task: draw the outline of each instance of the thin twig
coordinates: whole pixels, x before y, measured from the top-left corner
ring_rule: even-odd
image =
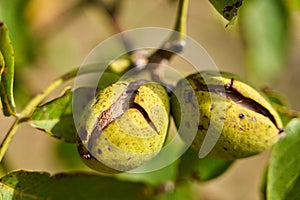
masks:
[[[13,124],[10,128],[10,129],[3,140],[0,146],[0,162],[1,162],[7,150],[12,138],[15,134],[19,126],[19,120],[17,119],[16,118]]]
[[[180,0],[178,5],[177,16],[174,28],[174,31],[168,39],[163,43],[161,47],[150,56],[148,58],[148,63],[146,67],[146,68],[149,67],[151,71],[152,79],[158,82],[163,83],[160,73],[161,72],[160,68],[162,67],[165,62],[169,62],[173,56],[177,54],[178,53],[182,52],[186,42],[186,26],[189,0]]]

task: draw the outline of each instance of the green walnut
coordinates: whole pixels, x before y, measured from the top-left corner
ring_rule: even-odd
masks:
[[[256,89],[237,76],[226,72],[204,71],[203,72],[192,74],[183,79],[178,82],[171,99],[171,109],[177,128],[182,125],[184,131],[180,132],[181,137],[184,139],[192,137],[192,127],[197,125],[195,136],[191,146],[196,150],[199,151],[209,129],[211,130],[212,137],[219,137],[208,155],[229,160],[246,157],[260,153],[273,145],[284,135],[283,126],[278,114],[264,96]],[[196,111],[200,114],[195,116]],[[193,121],[198,122],[193,124]]]
[[[138,167],[150,160],[159,152],[163,145],[167,134],[169,123],[169,97],[164,87],[157,83],[144,80],[127,80],[116,82],[97,93],[96,97],[87,105],[80,121],[78,130],[79,134],[78,143],[78,150],[84,162],[90,167],[98,171],[106,173],[115,173],[123,171],[128,171]]]

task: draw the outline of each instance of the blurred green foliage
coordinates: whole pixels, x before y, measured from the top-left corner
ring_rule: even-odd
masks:
[[[280,0],[254,0],[252,1],[245,1],[240,13],[240,23],[245,40],[246,46],[246,62],[247,72],[249,75],[251,80],[262,84],[267,83],[279,76],[285,68],[287,57],[287,49],[289,40],[290,28],[289,24],[290,22],[288,9],[284,1]]]
[[[195,199],[192,188],[195,183],[209,181],[222,175],[234,163],[208,157],[203,159],[198,159],[197,153],[189,149],[179,160],[163,169],[154,172],[143,174],[121,174],[107,177],[85,172],[79,173],[65,173],[52,176],[46,173],[23,171],[17,171],[9,173],[0,180],[0,194],[3,200],[16,198],[33,199],[55,198],[72,199],[80,198],[96,199],[100,196],[109,199],[171,199]],[[250,1],[232,0],[219,1],[215,0],[209,0],[215,8],[232,26],[240,26],[239,34],[245,45],[245,54],[248,78],[258,85],[273,82],[286,68],[291,27],[291,13],[295,10],[300,10],[300,0],[285,1],[281,0],[254,0]],[[17,104],[20,108],[27,101],[29,92],[23,79],[24,74],[17,73],[15,93],[12,89],[14,75],[13,71],[14,55],[16,59],[17,72],[26,66],[34,65],[35,59],[40,56],[41,44],[37,33],[33,33],[32,25],[28,19],[28,6],[33,0],[1,0],[0,5],[0,20],[7,24],[11,39],[8,38],[7,30],[1,24],[0,33],[0,62],[1,86],[6,81],[7,87],[2,86],[2,97],[9,97],[9,101],[2,100],[2,106],[5,115],[15,114],[13,93],[17,96]],[[286,112],[280,112],[282,118],[287,125],[286,130],[286,138],[277,144],[272,151],[268,166],[268,172],[265,178],[266,198],[271,200],[280,199],[296,199],[299,195],[300,178],[299,149],[300,127],[299,119],[290,120],[296,116],[291,116]],[[37,128],[60,140],[76,143],[76,130],[72,120],[71,91],[67,90],[64,94],[36,107],[30,119],[26,119]],[[82,164],[77,153],[76,144],[63,144],[57,149],[61,162],[67,170],[78,170],[88,171],[86,167]],[[105,1],[95,0],[91,1],[87,4],[82,0],[78,5],[70,8],[76,13],[82,11],[79,7],[90,8],[105,5]],[[281,95],[270,92],[265,93],[274,105],[288,107],[286,100],[282,100]],[[108,1],[108,9],[99,9],[99,13],[113,17],[117,17],[110,8],[114,1]],[[111,24],[117,30],[121,30],[121,24]],[[103,83],[114,81],[104,76]],[[13,53],[10,44],[10,39],[13,45],[15,53]],[[63,14],[60,23],[64,23]],[[117,22],[115,18],[110,23]],[[7,76],[3,78],[4,70]],[[9,70],[5,71],[7,65]]]

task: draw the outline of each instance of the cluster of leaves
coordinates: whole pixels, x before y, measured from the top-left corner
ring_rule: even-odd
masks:
[[[0,179],[0,197],[5,199],[96,199],[100,197],[106,199],[194,199],[191,187],[192,181],[208,181],[224,173],[233,163],[232,161],[225,161],[207,157],[203,159],[199,159],[196,152],[188,150],[178,161],[167,167],[158,171],[144,174],[125,174],[110,176],[103,176],[93,173],[76,172],[51,175],[45,172],[19,171],[10,172]],[[72,113],[72,93],[70,89],[65,89],[62,95],[45,103],[41,104],[43,99],[58,86],[76,75],[75,71],[59,78],[45,90],[28,103],[22,112],[17,113],[13,95],[14,63],[14,53],[6,25],[0,21],[0,90],[2,109],[5,116],[16,116],[16,121],[13,126],[17,128],[20,123],[26,122],[54,137],[72,144],[76,145],[76,129],[74,125]],[[299,190],[300,184],[300,158],[298,153],[300,145],[300,118],[288,118],[286,128],[286,137],[273,147],[263,184],[263,192],[268,199],[296,199],[300,194]],[[270,27],[264,27],[273,33],[277,31],[276,37],[269,37],[269,32],[263,32],[267,34],[263,38],[255,32],[249,31],[245,28],[250,46],[248,55],[258,70],[274,68],[274,63],[268,63],[271,56],[280,67],[285,57],[282,52],[286,41],[284,41],[286,26],[281,23],[270,23]],[[238,0],[219,1],[211,0],[217,11],[230,21],[235,18],[244,1]],[[282,1],[264,0],[264,7],[274,11],[271,15],[262,18],[266,20],[287,20],[287,11],[282,12]],[[260,18],[261,13],[254,9],[259,0],[253,0],[242,12],[242,20],[248,21],[253,16]],[[267,47],[274,50],[269,52],[268,61],[261,57],[262,52],[255,52],[254,49],[263,49]],[[9,143],[2,143],[0,150],[1,160],[5,152],[5,149]],[[274,105],[283,106],[276,97],[269,95]],[[261,27],[261,20],[257,20],[255,26]],[[269,44],[279,45],[273,49]],[[275,76],[268,71],[269,76]],[[260,38],[260,41],[253,38]]]

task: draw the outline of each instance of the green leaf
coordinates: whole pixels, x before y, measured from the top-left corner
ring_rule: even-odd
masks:
[[[139,199],[143,200],[146,199],[150,199],[151,194],[151,190],[144,185],[145,184],[119,181],[111,177],[105,177],[94,174],[82,173],[62,173],[51,176],[50,174],[42,172],[17,171],[9,174],[1,178],[0,188],[2,199],[56,199],[72,200],[81,199],[79,200],[87,199],[91,200],[95,199],[111,200],[118,199],[126,200]]]
[[[4,23],[0,21],[0,51],[2,55],[2,57],[4,61],[4,68],[2,71],[1,75],[0,94],[3,108],[3,112],[5,116],[15,115],[15,106],[13,94],[14,69],[14,54],[13,50],[6,25]]]
[[[274,147],[272,151],[269,165],[268,169],[267,186],[267,196],[269,200],[285,200],[295,199],[299,198],[300,194],[300,153],[300,119],[295,118],[289,122],[285,129],[286,133],[286,137],[277,143]]]
[[[287,8],[282,0],[253,0],[251,1],[246,1],[240,11],[240,21],[242,33],[245,40],[246,48],[246,62],[247,70],[253,82],[260,84],[264,84],[261,81],[269,82],[278,76],[286,64],[287,49],[289,34],[289,20]]]
[[[293,187],[291,189],[288,193],[285,199],[290,200],[298,200],[300,195],[299,189],[300,187],[300,177],[298,176],[294,183]]]
[[[231,165],[234,161],[227,161],[210,157],[206,157],[202,159],[199,159],[197,152],[192,149],[188,149],[188,150],[181,158],[180,164],[179,167],[179,179],[188,179],[193,178],[200,181],[207,181],[217,177],[224,173]]]
[[[15,103],[20,110],[27,104],[32,97],[32,95],[28,89],[28,85],[24,83],[24,72],[23,68],[33,66],[31,63],[38,54],[40,54],[41,40],[40,36],[33,38],[32,25],[32,18],[36,17],[35,10],[32,10],[29,0],[8,0],[0,1],[0,18],[4,21],[7,26],[9,31],[12,44],[14,48],[15,59],[15,63],[16,69],[14,76],[14,95]],[[34,31],[39,32],[38,29]],[[45,35],[40,33],[39,33],[41,35]]]
[[[77,133],[75,125],[73,120],[72,107],[72,93],[69,89],[63,95],[44,104],[37,107],[34,112],[29,122],[33,126],[44,131],[50,135],[57,138],[67,142],[74,143],[76,142]]]
[[[243,1],[244,0],[209,0],[211,3],[215,8],[223,17],[229,21],[230,21],[236,16],[237,16],[239,8],[242,5]]]

